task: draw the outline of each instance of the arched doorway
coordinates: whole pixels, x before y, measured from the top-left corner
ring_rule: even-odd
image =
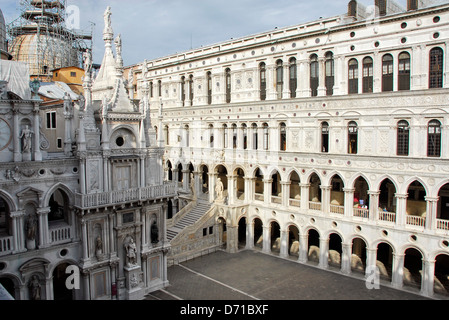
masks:
[[[209,182],[208,167],[205,165],[204,164],[201,168],[201,191],[203,194],[207,194],[209,191]]]
[[[421,287],[421,283],[422,275],[421,277],[422,267],[422,256],[421,252],[414,248],[408,248],[405,252],[404,260],[403,277],[403,282],[404,286],[408,286],[408,287],[420,289]]]
[[[425,199],[426,195],[426,191],[421,183],[415,180],[410,184],[407,192],[408,194],[407,200],[406,215],[406,224],[423,227],[425,226],[426,208],[426,203]]]
[[[341,237],[337,234],[336,233],[332,233],[329,237],[329,242],[328,261],[329,267],[333,267],[336,268],[341,269],[341,265],[342,245],[342,241]]]
[[[343,181],[339,175],[334,175],[331,180],[330,185],[331,183],[330,202],[330,212],[334,213],[343,214],[344,214],[344,198],[345,198],[343,190],[344,189],[344,185]]]
[[[320,237],[318,232],[314,229],[310,229],[308,232],[308,261],[317,264],[319,263],[320,252],[319,241]]]
[[[254,245],[255,248],[263,248],[263,225],[262,221],[258,218],[255,218],[254,221]]]
[[[254,200],[263,201],[264,201],[264,184],[263,179],[264,177],[261,170],[258,167],[255,171],[255,175]]]
[[[167,174],[166,178],[168,181],[172,181],[173,179],[172,165],[170,161],[167,161],[167,167],[166,165]]]
[[[382,242],[378,244],[377,249],[376,267],[378,268],[380,279],[387,280],[385,281],[391,282],[392,280],[392,276],[393,254],[393,250],[391,246],[387,243]]]
[[[434,285],[434,292],[438,294],[443,294],[441,295],[449,296],[449,254],[441,254],[436,257],[435,262]]]
[[[358,217],[367,218],[369,217],[369,194],[368,196],[369,185],[363,177],[358,177],[354,183],[354,190],[353,211],[353,215]]]
[[[297,172],[293,171],[290,175],[290,180],[289,178],[290,184],[290,188],[289,205],[292,206],[300,207],[301,197],[301,188],[299,184],[300,184],[300,178]]]
[[[15,287],[14,282],[12,279],[5,277],[0,277],[0,283],[9,294],[16,300],[19,298],[17,297],[16,296],[15,291]]]
[[[215,172],[217,175],[216,179],[216,183],[220,180],[223,186],[222,194],[224,199],[226,199],[228,196],[228,180],[227,175],[228,173],[226,167],[225,167],[222,165],[218,165],[215,170]],[[217,199],[219,195],[215,194],[215,198],[213,199]]]
[[[244,178],[245,174],[243,170],[244,169],[238,168],[234,171],[236,178],[236,189],[235,187],[236,193],[236,197],[237,199],[242,201],[245,200],[245,180]]]
[[[272,221],[270,224],[270,228],[271,236],[270,234],[271,246],[271,252],[279,254],[280,252],[281,243],[280,234],[280,228],[279,224],[275,221]]]
[[[246,244],[246,230],[247,228],[246,217],[241,217],[238,224],[238,249],[245,248]]]
[[[273,173],[271,177],[272,182],[271,183],[271,202],[273,203],[282,204],[282,200],[280,196],[281,190],[281,179],[280,175],[277,171]]]
[[[351,266],[351,271],[354,272],[358,272],[360,273],[365,274],[366,260],[367,255],[366,254],[366,244],[364,240],[360,238],[354,238],[352,242]]]
[[[396,196],[395,198],[396,191],[396,187],[390,179],[384,179],[381,183],[379,189],[379,202],[378,206],[379,210],[378,215],[378,219],[384,221],[392,222],[396,222]]]
[[[438,229],[449,230],[449,182],[441,187],[438,194],[437,213],[437,227]]]
[[[173,216],[173,205],[172,200],[168,200],[167,203],[167,219],[171,219]]]
[[[58,301],[62,301],[73,300],[73,294],[72,290],[67,289],[66,285],[66,281],[70,273],[66,274],[66,270],[69,265],[68,263],[62,263],[55,268],[53,272],[53,286],[54,300]]]
[[[299,255],[299,231],[297,227],[291,224],[288,228],[288,256],[297,258]]]
[[[225,219],[220,217],[218,220],[219,241],[219,246],[225,248],[227,247],[227,230],[226,223]]]
[[[314,210],[321,211],[321,190],[320,185],[321,187],[321,183],[320,179],[316,173],[313,173],[310,177],[309,198],[309,209]]]

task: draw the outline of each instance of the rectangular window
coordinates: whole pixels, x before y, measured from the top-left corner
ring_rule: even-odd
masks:
[[[71,72],[70,76],[71,74],[71,77],[76,77],[76,72]]]
[[[47,112],[46,115],[46,125],[47,129],[56,129],[56,111],[51,111],[53,112]]]
[[[62,149],[62,138],[57,138],[57,147],[58,149]]]

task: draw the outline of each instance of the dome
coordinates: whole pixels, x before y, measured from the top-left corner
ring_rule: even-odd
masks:
[[[33,34],[21,34],[14,38],[10,47],[10,52],[16,61],[22,61],[28,63],[30,71],[30,76],[43,75],[50,74],[52,70],[63,67],[75,65],[78,65],[78,51],[70,43],[70,42],[60,37],[48,35],[39,35],[35,33]]]

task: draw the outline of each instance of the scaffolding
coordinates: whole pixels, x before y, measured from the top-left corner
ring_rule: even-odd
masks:
[[[7,26],[9,50],[14,60],[27,63],[29,67],[30,76],[41,81],[51,81],[53,70],[66,67],[78,67],[82,68],[82,54],[87,50],[92,50],[92,30],[88,33],[79,31],[71,30],[66,26],[66,0],[51,1],[45,0],[20,0],[20,16]]]

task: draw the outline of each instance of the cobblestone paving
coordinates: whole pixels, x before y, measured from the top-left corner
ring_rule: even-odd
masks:
[[[330,271],[269,255],[256,251],[241,251],[233,255],[219,250],[218,252],[192,260],[168,268],[168,278],[170,285],[165,290],[154,293],[146,299],[168,300],[177,298],[187,300],[324,300],[425,300],[423,296],[381,285],[380,289],[368,289],[364,280]]]

